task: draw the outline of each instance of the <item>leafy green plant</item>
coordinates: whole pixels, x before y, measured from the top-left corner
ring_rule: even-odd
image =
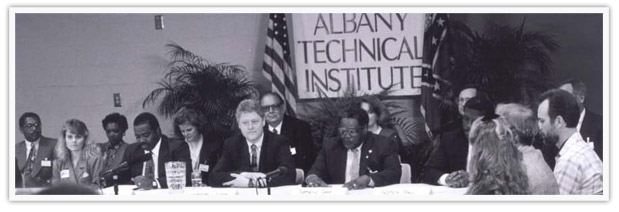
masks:
[[[468,84],[476,84],[485,89],[496,102],[517,102],[525,104],[529,104],[534,101],[539,94],[550,87],[552,74],[552,61],[549,54],[560,47],[554,35],[546,33],[526,30],[525,25],[526,19],[519,26],[501,25],[488,21],[485,33],[474,32],[463,23],[455,21],[450,23],[451,32],[450,36],[454,61],[453,74],[453,83],[458,87]]]
[[[150,104],[157,104],[157,109],[159,113],[167,117],[171,117],[179,111],[186,108],[191,108],[200,112],[208,122],[208,127],[228,132],[234,124],[235,107],[244,99],[256,97],[258,93],[252,81],[247,78],[247,74],[242,66],[225,63],[212,63],[205,59],[189,51],[174,43],[171,43],[164,46],[170,49],[169,53],[170,61],[163,79],[158,82],[159,87],[153,90],[143,101],[143,108]]]

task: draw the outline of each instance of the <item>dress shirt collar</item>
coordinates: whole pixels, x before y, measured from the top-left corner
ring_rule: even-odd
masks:
[[[582,137],[579,132],[575,132],[568,138],[564,144],[560,147],[559,152],[557,155],[557,159],[558,158],[562,155],[565,155],[569,150],[575,144],[580,141],[583,141]]]
[[[276,129],[278,133],[276,134],[280,134],[282,133],[281,128],[283,124],[283,119],[277,126],[273,127],[271,125],[267,124],[268,128],[270,132],[273,132],[273,129]]]

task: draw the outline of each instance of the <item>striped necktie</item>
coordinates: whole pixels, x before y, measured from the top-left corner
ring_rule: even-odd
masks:
[[[253,172],[257,172],[258,171],[257,160],[257,146],[254,144],[252,144],[251,147],[251,157],[250,166]]]
[[[31,146],[30,150],[28,154],[28,159],[27,159],[25,167],[23,171],[23,174],[26,176],[30,175],[31,171],[32,172],[34,165],[34,161],[36,157],[35,144],[34,142],[31,142]]]

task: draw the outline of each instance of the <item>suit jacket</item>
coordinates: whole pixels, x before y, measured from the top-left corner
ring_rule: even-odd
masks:
[[[312,140],[311,129],[310,125],[304,121],[295,118],[284,114],[284,118],[282,122],[281,130],[280,134],[286,137],[289,143],[290,147],[295,149],[295,154],[291,153],[294,159],[296,167],[297,168],[303,169],[306,174],[311,167],[316,157],[316,150],[314,144]],[[267,131],[269,130],[268,125],[265,125],[264,129]]]
[[[441,135],[440,142],[437,148],[427,162],[424,178],[427,184],[437,185],[438,179],[444,174],[460,170],[466,170],[468,151],[468,140],[462,128],[460,128],[446,132]]]
[[[584,118],[580,129],[580,133],[586,142],[588,137],[590,141],[594,142],[594,150],[601,160],[603,160],[603,117],[590,111],[586,109]]]
[[[29,177],[24,175],[22,179],[26,188],[33,187],[45,187],[50,186],[51,182],[53,166],[52,160],[54,159],[54,149],[58,140],[41,136],[39,146],[35,160],[33,165],[33,169]],[[26,164],[27,158],[27,149],[25,141],[22,140],[17,143],[15,148],[16,154],[16,158],[20,173],[24,170]]]
[[[401,166],[398,159],[397,148],[397,144],[386,137],[375,135],[368,132],[361,148],[359,171],[359,176],[368,175],[374,182],[375,186],[384,186],[399,183],[401,172]],[[315,174],[328,184],[344,184],[346,176],[347,149],[343,145],[341,139],[337,137],[325,141],[308,175]]]
[[[199,160],[199,164],[208,166],[208,171],[200,170],[196,170],[201,172],[202,182],[204,184],[209,185],[209,176],[216,164],[222,152],[223,140],[223,136],[217,133],[210,132],[203,136],[203,144],[200,150]]]
[[[186,163],[186,185],[191,186],[191,173],[192,171],[190,154],[188,144],[183,141],[170,139],[163,135],[161,137],[161,142],[158,155],[158,162],[157,166],[159,179],[158,180],[161,188],[167,188],[166,174],[165,169],[165,163],[171,161],[181,161]],[[127,161],[131,161],[145,154],[144,151],[141,147],[141,143],[133,143],[128,146],[123,158]],[[130,164],[129,170],[129,174],[132,178],[143,174],[143,163]],[[130,182],[119,182],[122,184],[133,184]]]
[[[63,183],[67,183],[87,185],[89,186],[97,183],[98,177],[102,167],[102,163],[101,157],[94,157],[83,156],[85,157],[78,161],[77,165],[74,167],[70,159],[66,161],[62,162],[59,160],[55,160],[53,164],[53,171],[52,184]]]
[[[265,173],[273,171],[277,169],[281,166],[285,166],[288,170],[285,174],[273,178],[269,186],[275,186],[290,185],[294,184],[295,177],[296,175],[294,161],[290,153],[290,149],[286,137],[274,134],[268,131],[264,131],[263,142],[261,147],[258,168],[260,173]],[[223,187],[223,183],[235,179],[229,175],[232,173],[251,172],[250,163],[250,155],[246,139],[241,135],[237,135],[228,139],[224,142],[222,155],[215,167],[210,175],[210,185],[214,187]]]

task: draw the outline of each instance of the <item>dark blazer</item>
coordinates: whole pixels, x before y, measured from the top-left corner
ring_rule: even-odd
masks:
[[[375,135],[371,133],[367,133],[361,151],[359,176],[368,175],[374,182],[375,186],[384,186],[399,183],[401,172],[401,166],[398,159],[397,150],[397,144],[386,137]],[[315,174],[328,184],[344,184],[346,176],[346,167],[347,153],[348,149],[345,148],[340,138],[335,138],[327,139],[323,145],[321,151],[319,152],[315,162],[307,175]]]
[[[588,137],[590,141],[594,142],[594,150],[601,160],[603,160],[603,118],[599,115],[592,112],[586,109],[584,118],[580,129],[580,133],[582,137],[586,142]]]
[[[437,185],[438,179],[444,174],[448,174],[454,171],[462,170],[466,170],[468,150],[468,140],[462,128],[460,128],[446,132],[441,135],[440,142],[437,148],[427,162],[424,178],[427,184]]]
[[[284,166],[289,170],[283,175],[273,177],[270,186],[275,186],[290,185],[294,184],[296,173],[294,170],[294,161],[290,153],[290,148],[284,136],[276,135],[268,131],[264,131],[263,143],[260,152],[259,166],[258,168],[260,173],[267,173],[277,169],[279,166]],[[222,155],[210,175],[210,185],[214,187],[223,187],[223,183],[233,180],[234,178],[229,175],[232,173],[251,172],[250,163],[250,155],[246,139],[241,135],[236,135],[224,141]]]
[[[191,161],[188,144],[183,141],[170,139],[163,135],[162,134],[158,157],[158,176],[161,176],[158,179],[161,188],[167,188],[167,185],[165,169],[165,162],[174,161],[184,161],[186,164],[186,185],[191,186],[191,171],[192,173]],[[141,147],[141,143],[133,143],[128,146],[124,156],[124,161],[131,161],[138,157],[144,155],[144,151]],[[143,163],[136,163],[129,166],[129,174],[132,178],[137,176],[142,175]],[[132,182],[119,182],[122,184],[132,184]]]
[[[224,140],[223,136],[218,133],[210,132],[203,136],[203,144],[200,151],[199,163],[201,164],[208,165],[208,172],[201,171],[202,181],[203,184],[209,185],[209,176],[216,164],[218,160],[222,153],[223,144],[223,140]]]
[[[284,115],[280,134],[286,137],[289,144],[291,148],[295,148],[296,154],[292,155],[294,159],[296,167],[297,168],[303,169],[306,174],[311,167],[316,157],[317,153],[312,140],[311,129],[310,125],[306,122],[287,115]],[[265,125],[264,129],[268,132],[269,128],[268,125]]]
[[[39,146],[35,160],[33,170],[29,176],[23,176],[23,181],[26,188],[33,187],[46,187],[51,185],[51,181],[53,168],[52,161],[54,158],[54,149],[58,140],[41,136]],[[17,143],[15,148],[16,154],[16,158],[20,173],[24,170],[26,164],[27,158],[27,149],[25,141],[22,140]],[[42,166],[48,164],[41,164],[45,160],[49,161],[50,166]]]

